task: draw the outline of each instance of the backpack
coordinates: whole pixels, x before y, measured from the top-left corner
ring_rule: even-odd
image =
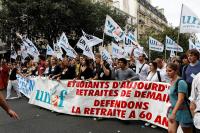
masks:
[[[157,71],[157,75],[159,82],[162,82],[160,74],[160,71]]]
[[[192,112],[191,114],[189,103],[190,103],[189,99],[185,96],[184,100],[186,103],[186,105],[187,107],[191,118],[193,119]],[[175,84],[175,89],[174,91],[176,94],[178,98],[178,85],[180,80],[185,80],[181,78],[179,78]],[[193,123],[193,133],[196,133],[195,127]],[[189,94],[189,93],[188,92],[188,94]]]
[[[161,78],[160,71],[156,71],[159,82],[162,82]],[[149,70],[148,74],[148,76],[150,72]]]

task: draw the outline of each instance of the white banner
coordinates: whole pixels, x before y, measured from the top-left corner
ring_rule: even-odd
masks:
[[[187,6],[183,5],[182,10],[181,20],[180,29],[180,33],[199,33],[200,31],[200,20],[198,16],[189,8]]]
[[[171,50],[178,52],[183,52],[183,48],[177,44],[177,43],[167,36],[166,37],[165,44],[166,50],[172,51]]]
[[[19,91],[23,94],[28,98],[30,98],[31,94],[33,91],[35,84],[35,78],[30,79],[28,78],[24,78],[18,75],[17,74],[18,85]]]
[[[164,48],[164,45],[162,43],[151,37],[149,37],[149,49],[152,50],[160,52],[163,52]]]
[[[62,34],[57,44],[66,51],[66,55],[67,55],[73,58],[76,58],[77,54],[75,50],[71,47],[65,34],[66,33],[62,33]]]
[[[47,49],[46,51],[46,55],[55,55],[55,54],[52,48],[48,45],[47,46],[46,50]]]
[[[88,46],[91,47],[92,47],[98,44],[103,42],[103,40],[97,37],[87,34],[82,30],[83,35],[86,39],[87,37],[88,42]]]
[[[108,35],[109,36],[114,37],[116,41],[119,41],[124,40],[124,36],[125,36],[124,32],[116,22],[108,15],[106,15],[105,27],[104,28],[104,33]]]
[[[119,46],[116,44],[112,42],[112,57],[115,58],[119,58],[117,59],[122,58],[124,58],[126,53],[125,53],[124,49],[123,49]]]
[[[116,118],[124,120],[141,120],[149,122],[160,127],[167,128],[168,122],[166,115],[169,104],[169,99],[168,92],[169,84],[163,83],[158,83],[139,81],[134,82],[110,81],[96,81],[86,82],[78,80],[76,81],[72,80],[62,81],[59,84],[57,81],[36,79],[34,88],[30,98],[29,103],[51,110],[61,113],[83,116],[89,116],[111,118]]]

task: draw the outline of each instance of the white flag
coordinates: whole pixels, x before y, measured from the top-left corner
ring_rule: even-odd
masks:
[[[114,37],[116,41],[119,41],[124,40],[124,36],[125,36],[124,32],[116,22],[108,15],[107,14],[106,18],[104,30],[104,33],[108,35],[109,36]]]
[[[125,45],[136,45],[137,47],[138,44],[136,38],[133,34],[134,33],[128,32],[128,34],[124,35],[124,40],[123,40]]]
[[[180,29],[180,33],[199,33],[200,31],[200,20],[198,16],[189,8],[187,6],[183,5],[182,10],[181,18]]]
[[[165,44],[166,50],[172,51],[171,50],[179,52],[183,52],[183,48],[177,44],[177,43],[167,36],[166,37]]]
[[[62,34],[59,40],[58,45],[58,46],[62,47],[66,52],[66,56],[67,55],[73,58],[76,58],[77,54],[75,50],[71,47],[65,34],[66,33],[62,33]]]
[[[27,54],[28,49],[26,45],[24,45],[24,42],[21,46],[21,50],[22,62],[27,56],[28,58],[28,52]]]
[[[123,49],[119,46],[116,44],[112,42],[112,57],[115,58],[119,58],[117,59],[122,58],[124,58],[126,53],[125,53],[124,49]]]
[[[82,36],[79,40],[76,45],[77,47],[83,50],[86,48],[84,47],[90,47],[88,45],[88,41],[86,37]]]
[[[199,43],[195,43],[195,45],[190,38],[189,40],[189,50],[194,49],[198,50],[200,53],[200,44]]]
[[[112,63],[112,59],[109,52],[105,49],[102,51],[101,50],[101,55],[103,60],[104,60],[111,65],[112,65],[113,61]]]
[[[55,54],[52,48],[48,45],[47,46],[46,55],[54,55]]]
[[[94,53],[93,53],[91,48],[89,47],[85,47],[85,49],[83,51],[83,55],[84,55],[88,57],[93,59],[94,61],[95,59]]]
[[[171,59],[173,57],[175,57],[175,52],[172,50],[171,50],[170,55]]]
[[[17,58],[17,54],[12,44],[11,45],[11,57],[12,59],[16,59]]]
[[[55,56],[59,59],[63,59],[62,56],[63,53],[61,47],[56,44],[58,43],[55,43],[54,46],[54,56]]]
[[[86,39],[87,37],[88,42],[88,46],[91,47],[92,47],[98,44],[103,42],[103,40],[97,37],[87,34],[82,30],[83,35]]]
[[[24,38],[23,40],[23,44],[27,47],[27,53],[31,55],[35,58],[36,58],[40,55],[38,50],[34,44],[32,43],[33,42],[28,39],[28,38]]]
[[[134,57],[138,58],[141,54],[145,54],[147,56],[145,52],[144,53],[144,48],[142,47],[138,47],[136,48],[135,48],[133,52],[134,56]]]
[[[149,37],[149,49],[152,50],[160,52],[163,52],[164,46],[162,43],[151,37]]]

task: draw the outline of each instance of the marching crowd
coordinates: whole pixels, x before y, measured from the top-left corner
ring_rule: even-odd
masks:
[[[139,80],[144,81],[163,82],[167,82],[171,84],[169,94],[171,106],[169,107],[167,117],[168,115],[169,123],[168,132],[173,133],[177,132],[178,125],[180,125],[185,133],[191,133],[194,131],[193,126],[193,118],[200,110],[200,86],[199,82],[200,78],[200,63],[199,58],[200,56],[198,50],[192,49],[185,54],[179,57],[175,57],[166,62],[164,60],[162,57],[157,57],[154,61],[149,61],[145,55],[141,53],[138,58],[131,56],[129,60],[125,59],[126,58],[113,59],[112,65],[101,58],[101,54],[97,53],[95,55],[95,61],[92,60],[83,55],[80,55],[75,59],[65,56],[61,59],[57,59],[55,56],[47,57],[40,55],[38,62],[29,57],[22,63],[17,61],[12,63],[7,62],[4,60],[1,61],[0,70],[0,89],[7,89],[7,94],[6,99],[14,99],[11,96],[11,87],[15,90],[17,94],[16,98],[20,98],[21,95],[18,89],[17,77],[15,76],[18,74],[24,77],[39,76],[45,76],[50,79],[59,81],[64,79],[85,80],[116,80],[135,81]],[[144,125],[149,125],[149,122]],[[156,127],[153,124],[152,127]],[[188,98],[190,102],[187,101]]]

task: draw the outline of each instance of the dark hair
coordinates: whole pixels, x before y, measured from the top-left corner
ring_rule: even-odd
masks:
[[[198,61],[199,59],[200,54],[199,54],[198,50],[194,49],[190,49],[192,50],[188,50],[187,53],[190,54],[191,54],[197,57]]]
[[[153,65],[154,69],[157,69],[157,63],[155,61],[151,61],[149,64],[151,63]]]
[[[169,63],[168,65],[167,63],[167,67],[171,68],[172,70],[177,71],[179,70],[179,68],[178,64],[173,63]]]
[[[180,60],[186,59],[187,58],[187,54],[183,53],[185,54],[183,54],[180,56]]]
[[[39,58],[43,61],[45,61],[45,56],[43,55],[39,55]]]
[[[128,62],[127,61],[125,58],[121,58],[117,60],[120,61],[124,63],[126,66]]]

